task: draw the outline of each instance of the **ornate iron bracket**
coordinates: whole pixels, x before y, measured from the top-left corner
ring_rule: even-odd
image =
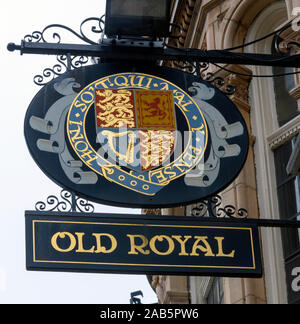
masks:
[[[63,40],[65,44],[65,39],[72,39],[69,37],[63,37],[61,33],[66,32],[67,36],[72,36],[80,41],[90,45],[98,45],[103,37],[104,29],[104,15],[99,18],[93,17],[85,19],[81,24],[78,32],[66,26],[59,24],[50,24],[41,31],[35,31],[31,34],[28,34],[24,36],[23,42],[34,43],[61,44],[62,40]],[[56,77],[61,75],[70,70],[78,68],[89,63],[89,58],[84,55],[72,55],[69,53],[56,56],[58,62],[51,68],[45,68],[42,73],[34,77],[34,83],[39,86],[43,86]],[[11,44],[7,47],[10,48]]]
[[[82,67],[84,65],[88,64],[89,60],[89,58],[85,56],[72,56],[68,54],[69,55],[58,55],[57,58],[58,63],[57,63],[51,68],[45,68],[42,73],[43,74],[36,75],[34,78],[34,83],[39,86],[41,86],[45,85],[52,80],[70,70]]]
[[[61,43],[62,37],[59,31],[67,31],[69,34],[74,36],[85,43],[92,45],[96,45],[99,44],[100,40],[103,37],[98,35],[102,35],[104,31],[104,16],[100,17],[101,18],[91,17],[86,19],[81,23],[80,27],[80,31],[79,33],[68,27],[60,24],[52,24],[45,27],[42,32],[38,31],[34,31],[31,35],[29,34],[25,35],[24,40],[26,42],[35,43],[39,42],[48,43]],[[88,29],[89,34],[86,33]]]
[[[300,67],[299,59],[300,55],[286,55],[281,52],[279,44],[283,41],[280,36],[282,32],[291,26],[291,24],[273,33],[251,43],[255,43],[256,42],[271,36],[277,35],[278,55],[242,53],[231,52],[235,48],[224,50],[216,50],[180,49],[169,46],[164,42],[164,47],[156,48],[154,45],[149,52],[151,46],[146,48],[127,45],[122,48],[120,45],[116,51],[116,42],[112,45],[107,45],[102,42],[104,34],[104,16],[99,18],[93,17],[85,19],[81,24],[78,32],[66,26],[59,24],[50,24],[41,31],[35,31],[31,34],[26,34],[20,46],[13,43],[8,44],[8,51],[20,50],[21,54],[40,54],[57,55],[57,59],[58,63],[51,68],[44,69],[43,73],[35,76],[33,81],[38,85],[45,85],[54,78],[72,69],[77,68],[89,63],[89,57],[116,60],[128,60],[173,61],[175,66],[187,72],[196,74],[212,84],[218,87],[224,92],[229,95],[233,94],[236,89],[232,85],[226,86],[223,78],[217,77],[212,73],[205,73],[208,68],[208,64],[213,63],[273,66],[292,67]],[[62,33],[66,33],[84,44],[78,44],[62,43],[63,38]],[[179,35],[175,36],[171,33],[169,38],[180,38],[182,31],[180,26],[172,25],[172,29],[179,29]],[[295,46],[299,48],[300,44],[296,42],[290,42],[286,45],[288,49]],[[236,48],[245,47],[250,43],[238,47]],[[71,37],[66,39],[70,41]]]
[[[80,212],[89,214],[94,212],[94,206],[90,202],[86,200],[76,196],[75,194],[70,192],[66,190],[62,190],[60,194],[60,198],[53,195],[47,197],[46,202],[42,201],[37,202],[35,206],[35,211],[46,211],[50,212],[54,211],[63,212]]]
[[[203,201],[199,203],[193,208],[191,212],[192,216],[204,218],[220,218],[243,219],[248,219],[248,211],[243,208],[237,210],[234,206],[230,205],[225,205],[227,206],[222,207],[222,198],[218,195]]]
[[[194,74],[200,77],[205,81],[218,88],[225,94],[228,95],[233,95],[236,91],[236,87],[232,85],[225,85],[225,80],[221,77],[215,76],[215,74],[207,71],[209,68],[209,63],[201,62],[174,61],[174,67],[188,73]]]

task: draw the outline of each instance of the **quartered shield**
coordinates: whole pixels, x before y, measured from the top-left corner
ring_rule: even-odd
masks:
[[[97,141],[101,144],[100,154],[111,163],[117,165],[125,167],[138,172],[144,172],[158,167],[169,160],[174,150],[176,137],[176,122],[175,109],[172,91],[149,90],[107,89],[95,89],[95,101]]]

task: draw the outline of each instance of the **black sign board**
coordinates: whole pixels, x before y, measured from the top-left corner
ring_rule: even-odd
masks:
[[[111,64],[100,64],[80,68],[66,73],[45,85],[30,103],[25,120],[25,138],[31,154],[38,165],[51,179],[62,187],[94,202],[127,207],[167,207],[184,205],[201,200],[220,191],[230,184],[239,173],[245,163],[249,144],[247,127],[240,113],[231,100],[219,90],[196,76],[166,67]]]
[[[258,277],[262,275],[258,231],[256,226],[247,224],[241,225],[230,223],[211,223],[180,217],[168,217],[164,219],[153,216],[137,215],[124,215],[96,214],[92,216],[80,216],[82,214],[26,212],[26,264],[28,270],[72,271],[109,273],[144,274],[205,275],[253,277]]]

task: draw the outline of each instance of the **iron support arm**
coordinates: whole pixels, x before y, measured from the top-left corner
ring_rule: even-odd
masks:
[[[22,41],[21,45],[17,45],[10,43],[7,47],[9,51],[19,50],[23,54],[63,55],[69,55],[93,57],[99,57],[104,59],[117,60],[128,60],[135,61],[137,60],[146,61],[166,60],[170,61],[203,62],[207,63],[232,64],[270,66],[289,67],[300,68],[300,55],[287,55],[283,54],[277,55],[244,53],[239,53],[222,50],[207,50],[187,49],[165,48],[155,48],[125,47],[101,45],[60,44],[52,43],[28,42]]]
[[[199,219],[199,221],[203,221],[208,220],[211,222],[222,223],[229,223],[241,225],[255,225],[259,227],[272,228],[289,228],[300,229],[300,221],[294,220],[286,220],[264,219],[255,219],[249,218],[245,219],[233,218],[207,218],[203,217]],[[193,217],[193,221],[196,218],[198,217]]]

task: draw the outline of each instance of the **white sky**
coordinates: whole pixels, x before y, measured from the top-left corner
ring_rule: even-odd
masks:
[[[36,30],[41,31],[49,24],[57,23],[65,25],[79,32],[80,23],[86,18],[103,16],[105,9],[105,0],[69,1],[53,0],[49,1],[31,0],[12,0],[0,2],[0,137],[1,141],[0,178],[0,303],[77,303],[108,304],[129,303],[130,293],[142,289],[144,296],[142,303],[153,303],[157,302],[156,296],[149,284],[145,275],[137,276],[80,273],[32,272],[26,271],[25,262],[25,210],[34,210],[35,203],[40,200],[45,201],[48,196],[53,194],[59,196],[61,188],[50,181],[33,161],[27,149],[23,133],[23,124],[26,111],[31,101],[40,88],[33,83],[33,76],[41,74],[44,68],[51,67],[57,63],[56,58],[40,55],[26,55],[20,56],[19,52],[8,52],[6,47],[9,42],[13,42],[19,45],[24,36]],[[96,211],[124,213],[135,213],[139,211],[103,206],[99,206]],[[75,38],[73,43],[79,42]]]

